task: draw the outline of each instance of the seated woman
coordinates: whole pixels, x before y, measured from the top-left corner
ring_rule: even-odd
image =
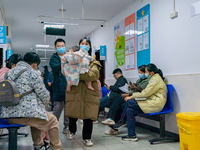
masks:
[[[145,89],[140,92],[133,93],[132,96],[126,97],[124,100],[127,102],[122,114],[119,122],[112,126],[110,126],[112,129],[117,130],[122,127],[126,125],[126,121],[127,121],[128,135],[122,137],[122,140],[135,141],[139,140],[138,139],[135,133],[135,116],[136,116],[141,113],[151,113],[158,112],[162,110],[166,102],[167,97],[167,89],[166,85],[163,80],[164,80],[163,76],[162,71],[157,68],[154,64],[149,64],[145,69],[146,74],[145,74],[149,79],[150,77],[149,83]],[[138,101],[135,100],[135,98],[146,98],[146,100]]]

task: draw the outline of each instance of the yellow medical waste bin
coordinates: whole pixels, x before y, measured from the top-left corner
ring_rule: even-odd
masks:
[[[179,128],[180,146],[181,150],[200,150],[200,112],[183,112],[185,113],[180,113],[176,114],[178,126]]]

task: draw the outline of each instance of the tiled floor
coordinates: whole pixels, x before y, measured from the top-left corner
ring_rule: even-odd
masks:
[[[158,137],[159,135],[155,133],[145,129],[137,127],[136,131],[139,139],[139,141],[135,142],[126,142],[121,140],[121,136],[126,135],[127,135],[127,128],[125,127],[121,129],[119,135],[113,136],[108,136],[104,134],[105,131],[109,129],[109,127],[101,124],[94,124],[93,129],[93,133],[92,138],[94,145],[93,147],[88,147],[84,146],[82,138],[82,126],[83,126],[79,121],[77,122],[78,126],[78,130],[73,140],[68,140],[67,136],[62,133],[63,124],[62,126],[62,120],[60,120],[60,138],[62,142],[64,150],[82,150],[86,149],[86,150],[90,149],[97,150],[131,150],[129,149],[138,150],[180,150],[179,142],[168,142],[150,145],[148,141],[150,139]],[[33,150],[32,144],[32,139],[30,134],[29,133],[28,137],[18,136],[18,150]],[[8,139],[7,137],[3,137],[0,141],[0,150],[8,150]],[[30,128],[28,127],[24,127],[26,128],[22,128],[18,131],[22,132],[26,132],[30,133]],[[100,116],[100,121],[105,119],[105,117],[104,116]],[[4,130],[5,133],[8,130]],[[62,115],[61,118],[63,118]]]

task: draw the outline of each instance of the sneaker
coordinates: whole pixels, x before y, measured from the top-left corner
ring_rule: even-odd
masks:
[[[138,139],[136,135],[130,136],[126,135],[128,136],[124,136],[123,135],[122,140],[127,141],[135,141],[133,142],[138,141]]]
[[[93,146],[93,141],[92,143],[91,139],[86,139],[85,141],[84,139],[84,144],[89,147]]]
[[[107,135],[115,135],[119,134],[118,130],[111,129],[107,131],[104,133]]]
[[[83,124],[83,120],[81,118],[80,123]]]
[[[44,144],[45,150],[50,150],[50,147],[48,142],[44,141]]]
[[[107,119],[106,120],[101,122],[103,125],[114,125],[115,123],[115,121],[114,121],[109,118]]]
[[[70,139],[70,140],[74,138],[72,137],[76,134],[70,132],[69,129],[67,135],[68,139]]]
[[[62,132],[63,134],[67,134],[69,129],[68,127],[64,127]]]
[[[94,121],[93,120],[93,124],[98,124],[98,120]]]
[[[120,119],[120,121],[112,126],[109,126],[113,129],[117,129],[118,130],[122,127],[126,126],[127,125],[126,122],[122,122]]]
[[[34,150],[46,150],[45,146],[43,145],[40,147],[34,147]]]

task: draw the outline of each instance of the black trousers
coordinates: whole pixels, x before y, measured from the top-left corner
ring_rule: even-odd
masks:
[[[107,115],[107,118],[111,118],[116,122],[118,122],[120,119],[122,113],[122,109],[121,109],[123,104],[125,103],[125,102],[121,96],[120,94],[112,103],[112,104]]]
[[[83,122],[82,136],[83,140],[87,139],[91,139],[92,132],[93,128],[93,121],[90,119],[84,119]],[[69,130],[70,132],[75,134],[77,130],[77,125],[76,123],[78,119],[77,118],[73,118],[69,117]]]

